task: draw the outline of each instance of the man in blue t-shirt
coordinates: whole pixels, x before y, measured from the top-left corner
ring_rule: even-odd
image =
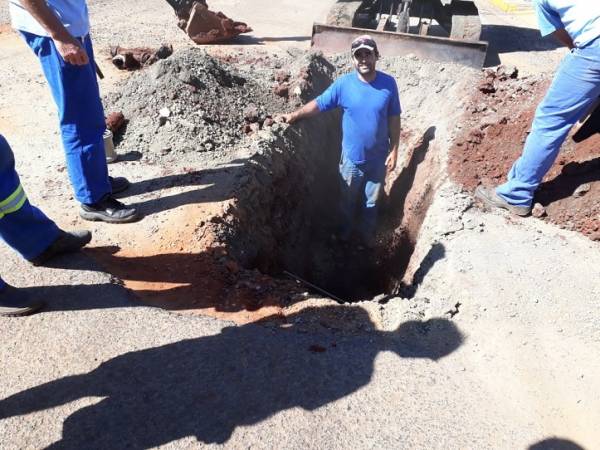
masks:
[[[370,247],[374,244],[378,201],[387,170],[393,170],[396,165],[401,125],[401,108],[397,86],[394,78],[375,69],[379,55],[376,43],[369,35],[363,35],[354,40],[351,46],[352,58],[356,70],[339,78],[324,92],[317,98],[292,113],[283,116],[284,120],[290,124],[307,117],[339,107],[342,111],[342,148],[340,164],[340,173],[342,181],[342,194],[341,209],[343,222],[339,237],[343,241],[348,240],[354,230],[354,221],[358,204],[363,200],[362,217],[356,227],[364,244]]]
[[[507,177],[507,182],[494,189],[478,187],[474,195],[489,206],[506,209],[517,215],[526,216],[531,212],[534,193],[557,157],[561,146],[573,125],[581,118],[600,95],[600,1],[563,0],[534,0],[542,35],[552,34],[563,44],[571,50],[563,60],[544,99],[536,111],[531,130],[521,156],[513,165]]]

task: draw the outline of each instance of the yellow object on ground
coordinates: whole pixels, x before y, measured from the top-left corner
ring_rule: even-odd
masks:
[[[513,0],[489,0],[493,5],[499,9],[505,12],[513,14],[533,14],[534,11],[533,6],[531,1]]]

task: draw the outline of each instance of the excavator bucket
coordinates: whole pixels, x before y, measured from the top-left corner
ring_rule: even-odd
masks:
[[[482,41],[472,41],[394,32],[380,31],[369,29],[344,27],[320,24],[314,24],[313,29],[311,46],[327,55],[349,52],[352,41],[357,37],[364,34],[370,34],[377,43],[379,53],[383,56],[399,56],[414,55],[420,58],[441,62],[456,63],[475,68],[482,68],[484,63],[488,44]]]
[[[173,7],[178,18],[178,25],[196,44],[210,44],[226,42],[240,34],[253,31],[246,23],[235,21],[229,18],[221,12],[214,12],[209,10],[206,0],[166,0]]]

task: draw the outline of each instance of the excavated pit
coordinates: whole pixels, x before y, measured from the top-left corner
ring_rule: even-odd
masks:
[[[193,253],[196,257],[184,259],[169,254],[165,261],[178,261],[168,281],[185,279],[189,288],[160,291],[163,296],[174,291],[179,301],[183,294],[196,297],[198,289],[207,287],[197,281],[208,273],[239,289],[241,279],[253,270],[287,280],[292,273],[348,302],[401,294],[412,287],[419,261],[411,263],[421,227],[437,188],[444,180],[448,153],[462,111],[461,106],[479,73],[463,67],[420,60],[413,57],[381,59],[378,68],[397,78],[403,110],[402,142],[397,169],[387,177],[375,249],[365,250],[352,242],[343,245],[332,238],[338,224],[339,183],[338,169],[341,141],[340,112],[332,111],[291,126],[272,122],[277,113],[289,111],[316,97],[338,76],[352,69],[347,55],[326,59],[316,54],[298,54],[288,58],[244,53],[210,56],[197,49],[185,50],[133,77],[106,100],[109,111],[121,110],[130,121],[117,139],[119,152],[127,154],[146,147],[141,163],[161,168],[162,178],[143,185],[158,202],[164,189],[191,184],[211,187],[185,193],[190,204],[221,204],[210,217],[195,218],[195,212],[185,212],[183,221],[170,220],[170,228],[154,227],[145,241],[141,233],[137,238],[143,243],[126,254],[137,258],[135,275],[129,268],[122,278],[153,279],[146,271],[155,271],[160,278],[167,271],[162,265],[145,264],[140,255],[163,253],[175,235],[180,254]],[[207,264],[208,247],[222,249],[217,258],[227,270],[209,272],[199,266]],[[266,281],[259,283],[242,282],[261,291]],[[239,306],[218,306],[213,301],[211,308],[228,310]],[[219,291],[229,297],[232,288]],[[231,281],[231,273],[237,276],[239,282]],[[157,209],[141,210],[154,215]]]
[[[228,245],[246,267],[257,267],[262,273],[295,275],[319,287],[336,299],[347,301],[367,300],[382,294],[398,294],[418,237],[419,232],[436,187],[431,181],[412,190],[418,169],[425,159],[436,129],[432,126],[411,149],[411,156],[402,170],[390,177],[381,210],[375,248],[364,248],[355,237],[345,244],[335,240],[335,234],[340,224],[338,210],[340,190],[338,167],[341,132],[339,113],[333,112],[311,120],[286,131],[276,145],[280,146],[283,157],[281,172],[270,180],[270,188],[256,191],[252,188],[240,190],[251,195],[247,198],[240,198],[239,207],[234,214],[238,226]],[[431,160],[426,163],[433,171],[437,171]],[[406,200],[411,195],[411,205],[407,208]],[[252,204],[252,208],[241,207]]]
[[[397,295],[411,288],[412,273],[407,273],[420,230],[435,192],[444,177],[445,155],[451,141],[457,105],[473,72],[463,68],[439,65],[409,57],[381,61],[381,68],[398,78],[405,115],[402,152],[398,169],[388,176],[380,217],[375,249],[364,249],[355,241],[343,244],[335,240],[334,235],[339,225],[338,209],[340,190],[338,170],[341,142],[341,120],[339,112],[328,112],[294,126],[274,130],[269,137],[256,145],[260,152],[252,159],[251,172],[237,190],[238,199],[227,221],[231,225],[226,238],[228,247],[242,264],[273,275],[296,275],[344,301],[367,300],[376,297]],[[312,56],[307,60],[308,89],[301,94],[303,102],[314,98],[338,76],[349,69],[349,61],[343,56],[326,62],[322,57]]]

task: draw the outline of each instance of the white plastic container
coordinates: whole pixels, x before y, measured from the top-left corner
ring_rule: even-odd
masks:
[[[106,158],[107,163],[115,163],[118,159],[118,155],[115,151],[113,139],[113,135],[111,131],[107,129],[104,133],[103,137],[104,141],[104,145]]]

